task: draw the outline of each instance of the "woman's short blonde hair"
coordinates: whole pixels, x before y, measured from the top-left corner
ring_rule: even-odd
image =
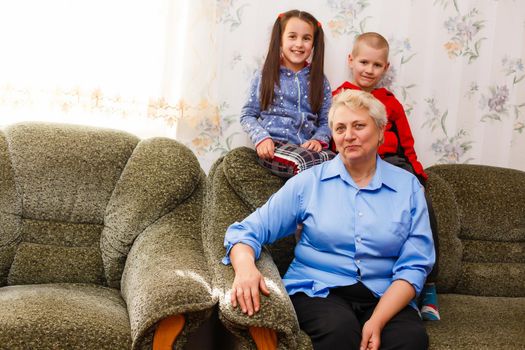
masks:
[[[387,122],[386,111],[384,105],[371,94],[369,92],[358,90],[347,89],[342,91],[333,98],[332,106],[329,111],[328,120],[330,129],[332,129],[335,112],[342,104],[352,110],[366,110],[374,121],[379,130],[382,130],[385,126]]]

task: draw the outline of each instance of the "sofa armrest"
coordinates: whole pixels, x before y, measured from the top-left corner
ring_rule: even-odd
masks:
[[[234,276],[234,272],[232,266],[221,266],[219,276],[216,276],[216,286],[219,293],[219,316],[228,329],[238,337],[243,342],[252,343],[249,331],[249,327],[257,327],[270,329],[275,331],[278,337],[279,347],[292,348],[296,347],[296,336],[299,331],[299,327],[294,308],[282,282],[279,272],[270,255],[267,251],[263,250],[260,258],[256,263],[257,267],[263,275],[270,292],[268,297],[261,294],[261,304],[260,311],[253,316],[249,316],[243,313],[239,307],[233,309],[230,298]]]
[[[209,317],[216,302],[211,290],[211,277],[204,256],[201,240],[201,213],[202,191],[199,195],[195,195],[143,231],[135,241],[128,255],[121,283],[122,296],[126,302],[130,321],[133,349],[139,348],[150,341],[157,323],[167,317],[179,314],[185,314],[186,320],[181,336],[176,341],[177,347],[182,347],[187,338],[187,334],[196,328]]]
[[[224,158],[217,160],[208,175],[206,197],[203,220],[203,240],[205,253],[213,276],[213,289],[219,299],[219,316],[222,322],[235,336],[241,347],[254,349],[255,345],[250,334],[249,327],[255,327],[266,328],[276,332],[278,340],[278,348],[296,348],[302,339],[293,305],[286,292],[276,265],[267,250],[263,249],[260,259],[255,263],[263,275],[270,292],[270,297],[261,296],[261,308],[259,312],[250,318],[237,308],[233,309],[230,300],[230,294],[234,276],[233,267],[223,265],[221,261],[225,254],[224,241],[225,232],[229,225],[246,217],[253,210],[239,195],[233,188],[224,171]]]

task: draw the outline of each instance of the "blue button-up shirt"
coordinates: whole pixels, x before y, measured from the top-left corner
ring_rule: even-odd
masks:
[[[378,297],[382,296],[394,280],[402,279],[410,283],[418,296],[435,260],[435,254],[424,190],[415,176],[378,158],[376,172],[367,187],[359,188],[352,179],[339,156],[332,160],[311,168],[293,177],[263,205],[241,222],[236,222],[228,228],[224,243],[227,250],[223,263],[230,263],[228,255],[233,245],[239,242],[245,243],[253,248],[257,259],[260,255],[262,246],[294,233],[299,222],[304,224],[301,237],[295,248],[295,257],[283,279],[288,295],[303,292],[310,296],[327,297],[330,288],[351,285],[360,281]],[[413,300],[410,305],[417,307]]]
[[[260,90],[261,76],[260,72],[256,73],[251,85],[248,98],[241,111],[240,122],[243,129],[249,136],[254,145],[269,137],[277,141],[289,142],[299,145],[314,138],[329,145],[331,133],[328,124],[328,114],[331,104],[331,90],[328,80],[324,78],[323,95],[323,102],[318,114],[314,114],[311,109],[309,97],[310,93],[309,85],[310,67],[307,66],[296,73],[285,67],[280,67],[280,85],[275,87],[273,101],[267,110],[261,111],[260,102]]]

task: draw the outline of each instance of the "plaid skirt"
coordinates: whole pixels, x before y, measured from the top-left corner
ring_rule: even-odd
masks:
[[[320,164],[335,157],[335,153],[328,149],[324,149],[319,152],[312,151],[291,143],[287,143],[278,141],[274,141],[275,145],[274,158],[269,160],[258,158],[259,163],[264,167],[270,170],[274,174],[283,178],[289,178],[315,165]]]

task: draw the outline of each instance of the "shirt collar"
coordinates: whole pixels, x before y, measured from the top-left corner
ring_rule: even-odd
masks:
[[[310,65],[304,65],[306,66],[297,72],[294,72],[294,71],[288,68],[283,65],[280,66],[280,71],[283,72],[301,75],[302,74],[306,74],[310,72]]]
[[[397,185],[385,162],[376,154],[376,171],[370,183],[363,189],[368,190],[374,190],[378,189],[383,185],[397,192]],[[338,154],[335,158],[327,163],[321,174],[321,181],[336,177],[340,177],[345,182],[354,187],[358,188],[345,167],[340,154]]]
[[[337,89],[345,89],[362,90],[360,87],[348,81],[346,81]],[[382,88],[376,88],[371,91],[372,94],[376,97],[386,95],[390,92],[386,89],[381,87]]]

